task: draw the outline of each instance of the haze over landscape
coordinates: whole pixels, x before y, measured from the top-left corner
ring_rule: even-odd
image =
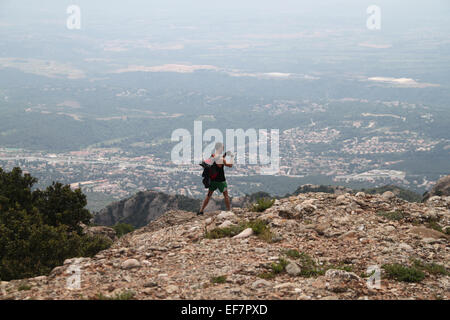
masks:
[[[226,172],[232,196],[264,191],[277,195],[283,195],[306,183],[339,185],[359,188],[394,184],[421,193],[429,189],[437,179],[450,172],[450,107],[450,21],[450,3],[446,1],[376,1],[381,10],[381,30],[367,29],[368,9],[372,1],[139,1],[54,1],[17,1],[1,0],[0,6],[0,166],[6,170],[19,166],[39,179],[39,188],[56,180],[81,188],[88,196],[89,208],[100,209],[112,201],[125,198],[148,189],[199,198],[204,192],[200,177],[202,169],[196,164],[181,166],[172,163],[170,157],[173,146],[171,135],[175,129],[184,128],[192,132],[195,120],[202,121],[203,129],[280,129],[280,172],[274,176],[262,176],[257,165],[238,165]],[[80,7],[81,29],[67,29],[68,8],[72,3]]]

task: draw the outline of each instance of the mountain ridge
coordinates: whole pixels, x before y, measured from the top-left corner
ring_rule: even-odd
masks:
[[[398,199],[391,191],[379,196],[360,192],[355,195],[348,194],[307,193],[276,200],[272,207],[260,213],[238,208],[232,212],[220,211],[209,212],[199,217],[191,212],[175,210],[167,212],[144,227],[122,237],[109,248],[98,253],[94,257],[66,259],[63,266],[57,267],[47,276],[0,283],[2,299],[93,299],[126,297],[134,299],[386,299],[450,299],[448,288],[450,264],[449,253],[450,197],[433,196],[425,203],[413,203]],[[379,287],[367,286],[367,274],[370,266],[378,266],[381,279]],[[81,283],[79,288],[67,290],[67,279],[76,265],[80,270]],[[25,283],[30,286],[29,290],[18,289]]]
[[[202,204],[203,199],[192,198],[182,195],[172,195],[157,191],[148,190],[139,192],[132,196],[112,203],[101,210],[94,213],[93,223],[99,225],[112,226],[118,223],[125,223],[130,224],[137,228],[143,227],[164,213],[170,210],[183,210],[193,212],[197,212]],[[406,200],[420,201],[421,197],[413,192],[396,186],[386,186],[375,188],[359,190],[355,190],[346,187],[330,185],[320,185],[307,184],[299,186],[292,194],[287,194],[284,196],[271,196],[269,193],[261,191],[239,197],[231,197],[232,207],[243,208],[247,208],[261,198],[270,198],[279,199],[302,193],[315,192],[321,192],[339,194],[351,193],[355,194],[360,191],[364,191],[371,194],[381,194],[387,191],[391,191],[396,195]],[[208,212],[219,210],[225,210],[223,197],[212,197],[205,211]]]

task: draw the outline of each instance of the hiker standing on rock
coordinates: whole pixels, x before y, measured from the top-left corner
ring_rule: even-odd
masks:
[[[209,202],[209,201],[215,190],[219,189],[219,192],[223,193],[224,198],[226,207],[228,211],[231,211],[230,199],[228,193],[226,180],[224,172],[224,166],[232,168],[233,156],[230,152],[223,154],[224,148],[223,144],[219,142],[215,144],[215,148],[212,152],[211,158],[203,162],[202,165],[205,169],[203,176],[205,177],[203,182],[206,188],[208,186],[208,192],[204,200],[201,208],[197,215],[203,215],[205,209]],[[227,155],[231,155],[231,162],[228,164],[225,158]]]

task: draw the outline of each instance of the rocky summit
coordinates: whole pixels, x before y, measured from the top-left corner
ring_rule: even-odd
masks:
[[[425,203],[412,203],[402,200],[391,194],[371,195],[360,192],[355,194],[304,193],[275,201],[274,205],[262,212],[254,212],[244,209],[236,209],[231,212],[210,212],[198,217],[190,211],[169,211],[147,225],[116,240],[112,246],[91,258],[76,258],[66,260],[63,266],[57,267],[47,276],[0,283],[0,299],[100,299],[104,298],[147,299],[449,299],[449,235],[450,217],[450,197],[433,196]],[[377,269],[381,274],[377,283]]]

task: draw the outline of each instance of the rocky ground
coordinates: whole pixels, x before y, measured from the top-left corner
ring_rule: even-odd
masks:
[[[63,266],[55,268],[49,276],[0,283],[0,299],[95,299],[108,297],[142,299],[449,299],[450,262],[449,257],[449,237],[445,230],[450,226],[450,197],[433,196],[426,204],[408,202],[398,199],[390,191],[382,195],[308,193],[279,200],[270,208],[260,213],[237,208],[232,212],[210,212],[199,218],[190,212],[170,211],[148,225],[117,240],[110,249],[104,250],[92,258],[77,258],[66,260]],[[392,279],[382,268],[380,288],[367,286],[367,268],[374,265],[381,266],[394,263],[412,266],[412,259],[426,263],[435,263],[444,267],[444,272],[424,271],[426,277],[420,282],[405,282]],[[245,230],[243,235],[214,239],[206,238],[207,233],[215,228],[235,225],[257,219],[266,221],[270,229],[269,238],[252,234],[252,230]],[[308,267],[305,261],[315,264],[322,272],[306,276],[303,271]],[[282,258],[287,262],[277,274],[274,267]],[[81,279],[79,289],[73,279]]]

